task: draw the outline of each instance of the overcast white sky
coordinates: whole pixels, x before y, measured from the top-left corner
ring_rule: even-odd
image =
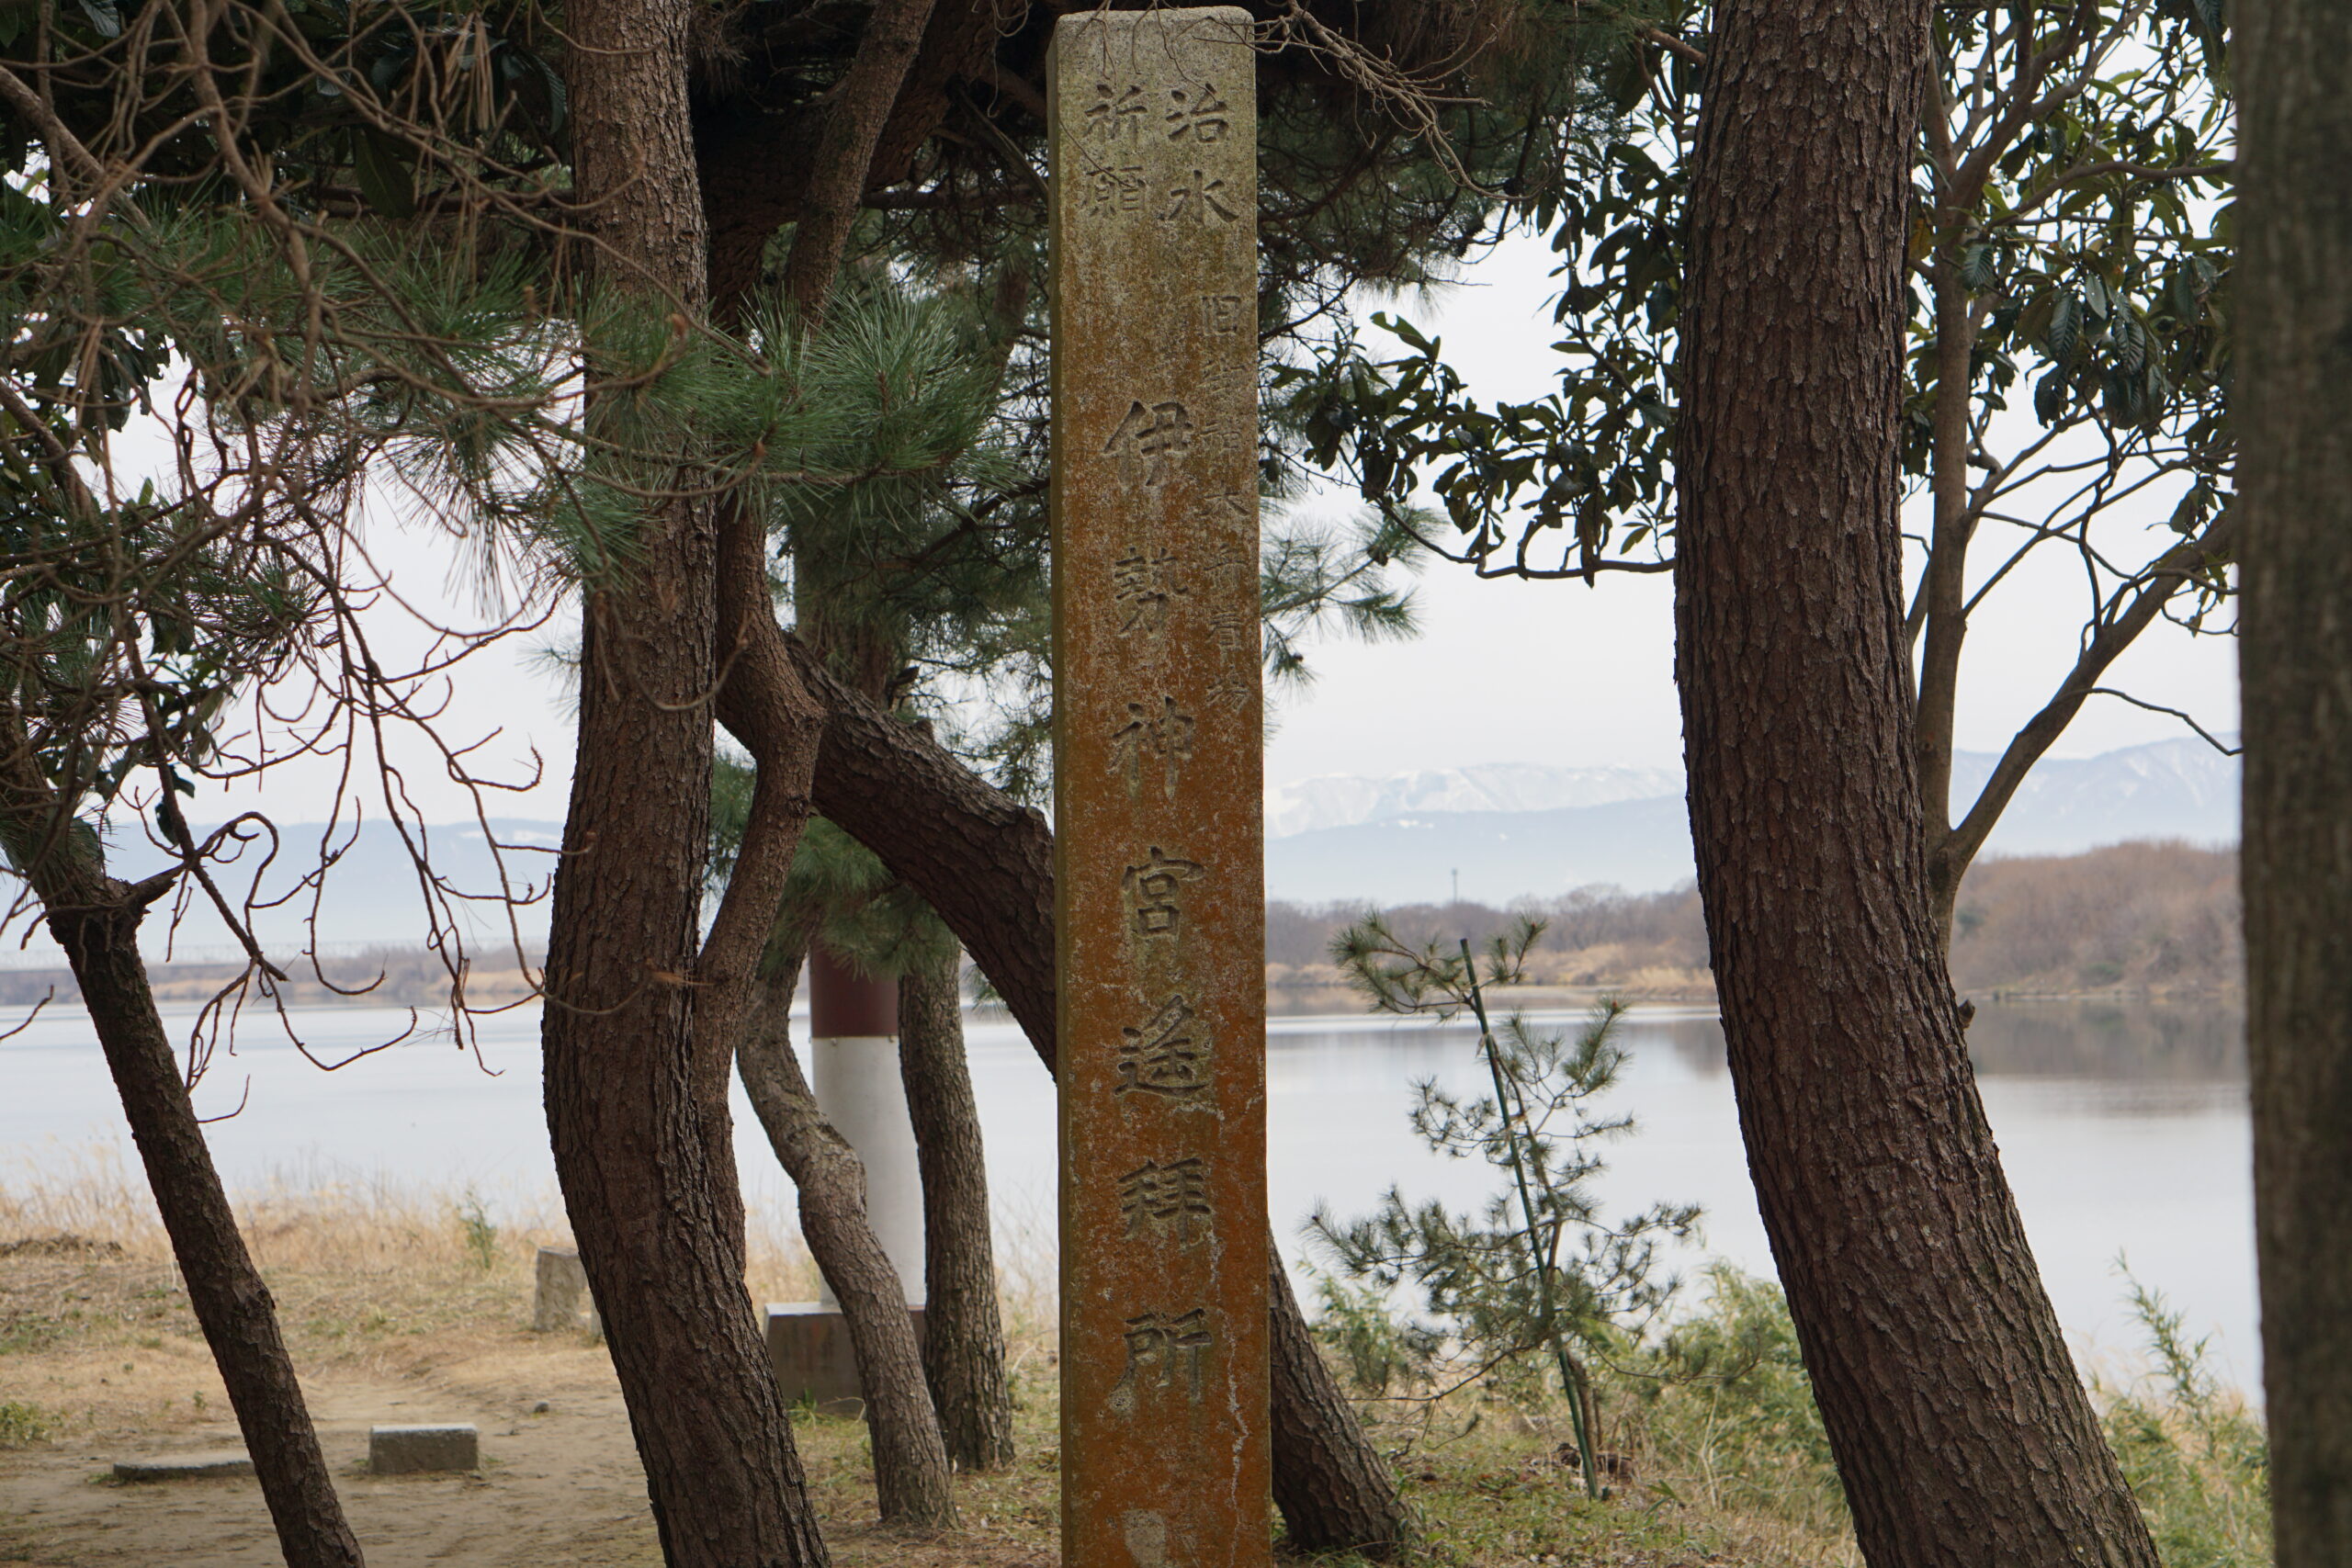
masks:
[[[1662,577],[1601,579],[1600,585],[1477,581],[1462,569],[1439,567],[1422,580],[1422,638],[1378,648],[1326,644],[1315,655],[1322,678],[1305,699],[1288,701],[1266,762],[1270,784],[1332,773],[1378,774],[1432,767],[1502,761],[1679,767],[1681,738],[1672,677],[1671,588]],[[1963,749],[1997,750],[2041,705],[2075,656],[2084,601],[2083,578],[2055,555],[2013,578],[1973,619],[1957,737]],[[1514,240],[1473,269],[1431,309],[1410,301],[1383,307],[1443,336],[1447,357],[1486,399],[1539,397],[1551,384],[1548,253],[1540,241]],[[2190,711],[2215,731],[2236,728],[2235,643],[2161,624],[2148,631],[2105,683]],[[2055,751],[2078,757],[2188,733],[2175,721],[2108,698],[2093,698]],[[1382,337],[1367,328],[1368,345],[1377,354]],[[2159,525],[2170,502],[2149,508]]]
[[[1675,767],[1681,756],[1672,672],[1670,585],[1662,578],[1604,578],[1600,585],[1476,581],[1459,569],[1438,567],[1419,590],[1424,636],[1412,642],[1370,646],[1333,639],[1312,650],[1318,679],[1307,693],[1284,697],[1266,766],[1270,784],[1326,773],[1375,774],[1485,762]],[[561,818],[570,754],[569,698],[537,651],[560,637],[541,634],[478,653],[450,690],[440,729],[451,740],[482,743],[475,771],[521,783],[531,775],[534,749],[544,765],[537,787],[492,800],[494,816]],[[1547,254],[1539,243],[1517,241],[1476,266],[1438,299],[1386,305],[1443,334],[1449,355],[1487,399],[1539,395],[1550,378]],[[1962,747],[1993,750],[2038,705],[2072,657],[2080,617],[2081,581],[2053,560],[2052,568],[2015,582],[1975,620],[1960,728]],[[2234,646],[2162,626],[2143,638],[2111,683],[2189,708],[2216,730],[2235,727]],[[481,624],[457,547],[435,530],[398,521],[400,507],[379,497],[368,522],[368,547],[406,599],[455,624]],[[2171,720],[2096,698],[2058,750],[2079,756],[2181,733]],[[322,817],[334,786],[327,766],[298,763],[270,777],[267,803],[281,821]],[[431,821],[469,816],[467,799],[421,748],[402,756],[408,788]],[[390,604],[376,618],[375,637],[388,649],[421,649],[427,634]],[[213,818],[254,798],[246,793],[205,802],[200,816]]]

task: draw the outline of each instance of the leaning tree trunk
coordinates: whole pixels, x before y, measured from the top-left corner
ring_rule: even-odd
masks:
[[[1880,1568],[2157,1568],[2155,1551],[2098,1427],[2043,1291],[1978,1097],[1929,908],[1902,624],[1896,452],[1913,120],[1928,54],[1929,0],[1724,0],[1717,9],[1693,168],[1684,316],[1677,587],[1678,651],[1693,837],[1735,1089],[1758,1201],[1866,1558]]]
[[[899,980],[900,1067],[920,1160],[925,1224],[925,1325],[922,1362],[949,1456],[959,1467],[972,1471],[1003,1470],[1014,1461],[1012,1404],[993,1262],[990,1212],[981,1129],[966,1053],[962,1021],[959,953],[951,948],[936,961],[918,958]]]
[[[648,582],[590,593],[585,614],[578,755],[561,867],[556,880],[543,1022],[546,1101],[559,1179],[629,1412],[666,1560],[674,1568],[823,1563],[827,1558],[748,1296],[732,1168],[717,1172],[693,1067],[692,992],[676,978],[693,970],[700,866],[707,842],[711,755],[709,618],[707,534],[686,527],[646,546],[638,567]]]
[[[690,496],[696,479],[675,499],[648,501],[621,563],[583,588],[577,750],[560,866],[554,884],[543,1021],[545,1096],[557,1171],[633,1427],[664,1555],[673,1568],[797,1568],[827,1560],[745,1286],[740,1201],[724,1128],[725,1099],[706,1094],[695,1039],[700,900],[706,865],[714,740],[710,695],[718,679],[716,545],[711,506]],[[577,0],[565,13],[576,210],[593,230],[594,266],[607,287],[689,324],[703,308],[703,232],[687,118],[687,0]],[[588,419],[601,425],[592,367]]]
[[[2352,16],[2339,0],[2267,0],[2240,10],[2233,73],[2241,97],[2240,319],[2236,391],[2245,547],[2242,656],[2245,767],[2243,864],[2262,1340],[2276,1559],[2279,1568],[2338,1568],[2352,1561],[2352,202],[2343,172],[2352,158],[2352,107],[2338,80],[2352,48]]]
[[[67,874],[36,866],[32,878],[47,907],[51,931],[69,958],[118,1090],[197,1317],[220,1372],[288,1568],[358,1568],[363,1555],[343,1513],[276,1315],[273,1299],[243,1241],[154,1001],[136,941],[145,906],[128,885],[99,873]],[[60,844],[50,858],[61,860],[72,852]]]
[[[789,649],[801,680],[829,712],[814,781],[816,808],[866,846],[937,911],[996,987],[1050,1074],[1057,1066],[1051,833],[1042,816],[994,789],[941,747],[834,679],[812,652],[794,639]],[[1358,1550],[1383,1560],[1402,1555],[1419,1536],[1415,1517],[1315,1344],[1276,1247],[1272,1247],[1273,1492],[1293,1547],[1305,1551]]]
[[[1382,1560],[1401,1557],[1418,1536],[1417,1522],[1398,1491],[1388,1466],[1369,1441],[1346,1396],[1324,1359],[1300,1308],[1276,1236],[1269,1242],[1273,1495],[1294,1549],[1309,1553],[1356,1551]]]
[[[842,1309],[856,1362],[872,1442],[880,1516],[884,1522],[921,1529],[949,1529],[956,1523],[949,1460],[923,1371],[901,1278],[867,1222],[864,1164],[820,1111],[789,1042],[789,1012],[805,941],[790,941],[770,950],[758,998],[740,1033],[736,1063],[748,1097],[797,1192],[803,1238]]]

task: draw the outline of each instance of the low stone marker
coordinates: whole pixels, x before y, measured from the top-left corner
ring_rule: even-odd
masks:
[[[791,1404],[805,1402],[828,1414],[854,1414],[862,1410],[863,1392],[845,1316],[836,1303],[769,1303],[766,1310],[765,1340],[774,1374],[785,1401]],[[914,1306],[909,1309],[919,1347],[925,1333],[923,1307]]]
[[[251,1477],[255,1472],[250,1456],[241,1450],[116,1461],[111,1470],[115,1480],[127,1483],[241,1477]]]
[[[370,1429],[369,1469],[379,1475],[445,1472],[466,1472],[479,1469],[479,1443],[477,1427],[470,1424],[378,1426]]]
[[[533,1327],[538,1333],[582,1329],[601,1335],[601,1325],[576,1247],[541,1247],[537,1255]]]

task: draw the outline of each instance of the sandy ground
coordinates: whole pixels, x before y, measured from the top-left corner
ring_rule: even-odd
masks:
[[[597,1348],[551,1346],[461,1361],[433,1376],[389,1380],[332,1372],[305,1379],[321,1435],[352,1523],[373,1568],[614,1568],[660,1562],[639,1470],[611,1367]],[[266,1507],[250,1478],[120,1483],[110,1479],[113,1460],[240,1449],[233,1424],[208,1420],[103,1443],[69,1442],[0,1454],[0,1561],[52,1568],[176,1564],[184,1568],[233,1568],[280,1562]],[[967,1497],[966,1529],[955,1537],[913,1539],[875,1527],[869,1489],[832,1453],[843,1434],[820,1430],[804,1443],[830,1542],[840,1563],[1030,1565],[1057,1560],[1031,1520],[1000,1522]],[[482,1470],[468,1476],[375,1477],[367,1472],[368,1427],[378,1422],[473,1421],[481,1432]]]
[[[610,1369],[594,1351],[562,1349],[469,1361],[431,1380],[384,1382],[333,1376],[310,1380],[314,1413],[349,1516],[375,1568],[616,1567],[660,1562],[639,1471]],[[249,1479],[115,1483],[108,1469],[114,1458],[219,1450],[240,1446],[233,1425],[206,1422],[145,1440],[12,1452],[0,1461],[0,1560],[46,1568],[110,1568],[117,1564],[224,1568],[280,1561],[258,1486]],[[956,1537],[915,1539],[877,1530],[869,1507],[830,1495],[825,1531],[840,1562],[1024,1564],[1054,1562],[1053,1551],[977,1513]],[[377,1421],[473,1420],[482,1430],[483,1470],[466,1476],[375,1477],[367,1472],[368,1427]],[[811,1453],[812,1469],[831,1463]]]
[[[514,1302],[453,1348],[450,1334],[345,1333],[349,1349],[319,1353],[338,1324],[331,1314],[302,1318],[300,1292],[281,1288],[308,1393],[346,1509],[372,1568],[616,1568],[661,1562],[623,1404],[605,1349],[583,1335],[537,1336],[521,1327]],[[242,1450],[217,1377],[164,1267],[102,1257],[0,1258],[0,1406],[16,1400],[62,1416],[52,1438],[0,1450],[0,1562],[46,1568],[243,1568],[281,1561],[257,1483],[243,1478],[120,1483],[111,1478],[115,1460]],[[963,1530],[945,1538],[912,1538],[877,1529],[858,1425],[820,1417],[798,1427],[799,1447],[837,1562],[1022,1568],[1053,1562],[1051,1450],[1030,1446],[1014,1473],[967,1483]],[[473,1422],[481,1431],[482,1468],[471,1475],[376,1477],[366,1469],[372,1424]],[[44,1335],[41,1325],[63,1323],[71,1332]]]
[[[345,1504],[372,1568],[653,1568],[661,1562],[628,1421],[605,1348],[584,1333],[535,1334],[527,1328],[530,1233],[485,1237],[477,1252],[445,1212],[382,1207],[257,1212],[247,1218]],[[0,1240],[0,1563],[51,1568],[264,1568],[281,1561],[258,1484],[245,1478],[119,1483],[114,1461],[232,1450],[242,1446],[211,1359],[161,1250],[62,1239],[54,1233]],[[1668,1493],[1633,1488],[1610,1503],[1587,1503],[1548,1416],[1524,1427],[1499,1407],[1408,1442],[1405,1428],[1378,1427],[1442,1562],[1469,1568],[1852,1568],[1846,1543],[1689,1510]],[[878,1527],[863,1424],[841,1417],[796,1417],[795,1435],[832,1560],[845,1568],[1052,1568],[1057,1562],[1057,1441],[1050,1347],[1028,1316],[1010,1316],[1019,1461],[1004,1473],[957,1477],[959,1529],[919,1538]],[[472,1475],[376,1477],[365,1466],[371,1425],[473,1422],[483,1463]],[[753,1269],[765,1300],[796,1284],[783,1267]]]
[[[441,1564],[616,1564],[657,1562],[641,1482],[610,1365],[594,1348],[552,1348],[469,1359],[428,1376],[387,1379],[337,1370],[305,1379],[314,1417],[350,1516],[371,1562],[392,1568]],[[0,1457],[0,1554],[54,1568],[174,1562],[194,1568],[277,1562],[270,1520],[256,1483],[248,1478],[119,1484],[109,1478],[113,1460],[242,1449],[233,1423],[207,1419],[147,1433],[117,1428],[109,1441],[69,1441]],[[482,1432],[483,1470],[468,1476],[371,1477],[366,1468],[369,1427],[375,1423],[472,1421]]]

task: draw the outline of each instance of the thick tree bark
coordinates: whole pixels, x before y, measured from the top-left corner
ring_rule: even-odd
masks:
[[[785,268],[784,291],[803,320],[819,318],[841,266],[850,232],[866,187],[876,145],[892,112],[930,18],[934,0],[875,0],[850,68],[828,96],[825,118]]]
[[[816,808],[861,841],[938,912],[995,985],[1049,1073],[1056,1066],[1052,836],[1041,814],[998,792],[935,743],[845,687],[797,639],[786,639],[795,666],[828,714],[814,784]],[[1383,1559],[1400,1555],[1419,1534],[1413,1516],[1314,1343],[1276,1247],[1272,1292],[1273,1487],[1294,1548],[1312,1551],[1356,1549]]]
[[[1276,1238],[1269,1248],[1273,1495],[1294,1550],[1307,1552],[1358,1551],[1384,1562],[1404,1556],[1418,1539],[1418,1524],[1397,1489],[1391,1470],[1367,1438],[1350,1402],[1324,1359],[1299,1305]]]
[[[1052,835],[1043,815],[992,787],[934,741],[852,690],[804,643],[793,637],[786,643],[795,669],[827,713],[813,784],[815,808],[864,844],[937,912],[996,987],[1050,1072],[1055,1065],[1056,1016],[1052,887]]]
[[[1718,8],[1693,169],[1679,468],[1678,635],[1693,835],[1735,1087],[1759,1204],[1867,1559],[1881,1568],[2013,1568],[2017,1564],[2157,1568],[2155,1551],[2096,1421],[2041,1283],[1976,1090],[1929,909],[1903,630],[1896,456],[1913,119],[1928,53],[1928,0],[1727,0]]]
[[[2352,1560],[2352,107],[2339,79],[2352,50],[2352,14],[2337,0],[2262,0],[2239,11],[2233,73],[2240,92],[2241,168],[2237,421],[2245,536],[2241,649],[2245,758],[2243,854],[2257,1245],[2276,1560],[2279,1568],[2337,1568]]]
[[[867,1223],[864,1164],[821,1113],[789,1043],[789,1013],[806,938],[803,932],[771,947],[755,1004],[740,1037],[736,1062],[751,1102],[797,1191],[803,1238],[842,1308],[856,1360],[873,1445],[880,1516],[885,1522],[920,1529],[952,1529],[956,1521],[949,1462],[923,1371],[901,1279]]]
[[[729,664],[718,705],[729,728],[752,751],[758,771],[745,841],[705,955],[725,947],[728,973],[760,971],[742,1005],[728,1008],[720,1043],[732,1043],[735,1066],[780,1162],[796,1187],[804,1239],[842,1306],[865,1398],[881,1517],[888,1524],[945,1529],[956,1523],[950,1461],[927,1386],[901,1280],[867,1221],[864,1164],[820,1111],[789,1045],[786,1016],[806,942],[806,932],[773,933],[791,855],[806,820],[821,713],[792,668],[768,598],[762,535],[746,515],[736,513],[722,534],[722,601]],[[726,1058],[701,1082],[704,1096],[723,1100]],[[755,925],[766,936],[764,958],[757,942],[747,945]]]
[[[729,1049],[777,1154],[797,1190],[803,1235],[843,1307],[865,1393],[882,1518],[909,1528],[946,1529],[956,1524],[951,1467],[924,1376],[900,1280],[866,1220],[865,1167],[820,1111],[784,1036],[785,1015],[772,1007],[758,1021],[778,1032],[766,1049],[747,1027],[749,1008],[733,1006],[707,1043],[703,1091],[722,1104]],[[735,497],[722,513],[718,570],[726,675],[719,700],[721,719],[752,753],[757,769],[751,820],[707,953],[708,969],[748,977],[775,914],[808,810],[821,714],[785,655],[768,575],[765,521]],[[855,58],[826,102],[786,273],[786,296],[799,324],[813,331],[841,266],[852,225],[891,112],[922,36],[933,0],[879,0],[868,14]],[[718,279],[718,310],[729,320],[741,311],[756,264]],[[723,243],[699,257],[705,279],[728,271]],[[782,980],[788,997],[798,955]]]
[[[708,106],[696,129],[704,194],[710,224],[710,288],[722,316],[758,286],[767,242],[783,225],[801,218],[818,163],[814,148],[832,105],[830,99],[781,113],[764,113],[741,103]],[[905,177],[916,155],[947,116],[956,82],[991,76],[990,58],[1001,29],[1013,19],[987,0],[934,0],[911,66],[907,68],[875,141],[859,195],[884,188]]]
[[[544,1021],[545,1092],[558,1174],[629,1413],[666,1561],[676,1568],[797,1568],[827,1561],[744,1283],[740,1205],[723,1117],[695,1052],[696,942],[707,851],[713,743],[710,694],[718,679],[714,525],[709,506],[683,500],[650,505],[628,569],[584,590],[577,759],[552,910]],[[566,13],[576,190],[595,240],[594,266],[612,285],[662,301],[691,324],[701,310],[706,255],[685,104],[688,6],[681,0],[583,0]]]
[[[952,950],[937,961],[917,961],[899,979],[900,1069],[921,1162],[925,1228],[925,1324],[923,1366],[949,1458],[968,1472],[1007,1468],[1014,1459],[1012,1403],[995,1277],[989,1202],[981,1130],[965,1050],[960,988],[960,956]]]
[[[52,932],[68,955],[119,1095],[196,1315],[222,1378],[289,1568],[359,1568],[362,1552],[345,1519],[277,1319],[272,1296],[244,1246],[155,1005],[136,936],[147,903],[130,886],[91,870],[82,874],[54,866],[33,872]],[[48,858],[62,861],[71,852],[60,844]]]

